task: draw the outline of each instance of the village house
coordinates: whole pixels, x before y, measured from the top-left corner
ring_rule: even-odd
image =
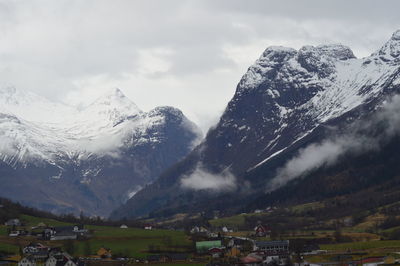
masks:
[[[233,230],[228,228],[229,227],[223,226],[222,229],[223,234],[224,233],[233,232]]]
[[[253,250],[256,251],[262,251],[266,253],[267,254],[288,254],[289,252],[289,240],[281,240],[279,241],[255,241],[254,244]]]
[[[65,252],[61,252],[61,253],[54,254],[52,255],[46,260],[45,265],[46,266],[76,266],[85,265],[84,263],[76,259],[75,261],[69,254]]]
[[[150,224],[146,224],[145,226],[144,224],[144,229],[147,230],[152,230],[153,228],[154,227]]]
[[[190,232],[193,234],[198,233],[205,233],[209,232],[209,230],[203,226],[194,226],[191,230]]]
[[[101,258],[110,258],[112,257],[112,253],[110,248],[102,247],[97,251],[97,255]]]
[[[12,219],[8,220],[5,224],[7,226],[21,226],[21,223],[19,219]]]
[[[9,234],[10,237],[16,237],[21,235],[19,234],[21,234],[19,230],[15,230],[17,231],[10,231]]]
[[[222,247],[222,243],[221,240],[215,240],[213,241],[202,241],[196,242],[196,252],[199,254],[203,254],[208,253],[210,249],[215,248],[220,248]]]
[[[302,254],[305,255],[318,254],[320,251],[321,253],[320,248],[318,244],[307,244],[303,246],[302,250]]]
[[[78,236],[77,234],[72,231],[56,231],[50,236],[50,240],[54,241],[57,240],[76,240]]]
[[[267,264],[272,263],[276,264],[283,265],[287,262],[290,256],[289,247],[289,240],[281,240],[279,241],[256,241],[255,240],[253,249],[257,252],[258,255],[262,255],[263,261]]]
[[[57,265],[57,259],[53,256],[52,256],[48,258],[45,263],[45,266],[50,266]]]
[[[226,253],[226,256],[229,257],[239,257],[241,253],[240,249],[238,247],[234,246],[235,247],[231,247]]]
[[[208,250],[208,254],[212,256],[214,258],[219,258],[223,257],[225,249],[225,248],[221,246],[222,247],[213,247],[209,249]]]
[[[221,238],[220,233],[217,233],[211,232],[210,231],[206,233],[207,237],[210,238],[220,238],[220,236]]]
[[[40,243],[30,243],[30,244],[23,248],[23,253],[25,256],[29,255],[33,257],[35,260],[47,258],[50,250],[50,247],[48,247]]]
[[[18,266],[36,266],[36,264],[35,260],[31,257],[24,257],[18,264]]]
[[[29,232],[24,230],[11,230],[13,231],[9,231],[9,235],[10,237],[25,236],[29,234]]]
[[[57,240],[74,240],[80,237],[86,236],[88,232],[88,230],[84,229],[83,225],[75,225],[73,226],[66,226],[50,228],[50,230],[46,229],[44,232],[44,239]]]
[[[227,245],[229,247],[235,247],[239,249],[242,249],[245,243],[249,241],[249,240],[242,238],[234,237],[230,239]]]
[[[254,228],[255,234],[255,236],[260,237],[270,237],[271,232],[271,228],[265,225],[258,225]]]

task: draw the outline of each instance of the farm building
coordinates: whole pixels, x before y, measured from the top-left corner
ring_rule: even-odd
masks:
[[[206,253],[212,248],[218,248],[222,247],[222,245],[221,240],[216,240],[214,241],[204,241],[196,242],[196,252],[199,253]]]
[[[22,259],[21,260],[18,264],[18,266],[36,266],[36,263],[33,258],[29,257],[26,257]]]
[[[261,237],[269,237],[271,233],[271,228],[265,225],[258,225],[254,228],[255,234],[256,236]]]
[[[280,241],[255,241],[254,246],[254,250],[257,251],[262,251],[266,253],[267,255],[269,254],[273,255],[277,254],[279,255],[280,254],[284,255],[289,253],[289,240],[284,240]]]
[[[97,255],[102,258],[110,258],[112,257],[112,253],[110,248],[102,247],[97,251]]]
[[[5,224],[7,226],[21,226],[21,223],[19,219],[12,219],[8,220]]]

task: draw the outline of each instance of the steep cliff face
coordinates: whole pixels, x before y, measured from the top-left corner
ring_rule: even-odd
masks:
[[[268,185],[268,180],[273,177],[278,167],[282,167],[288,155],[301,148],[312,139],[322,139],[326,133],[322,128],[327,125],[337,125],[350,122],[377,110],[385,99],[398,92],[400,84],[400,31],[396,31],[381,49],[366,58],[357,59],[349,48],[340,44],[334,45],[306,46],[298,50],[282,47],[269,47],[244,75],[238,85],[234,97],[229,103],[217,126],[208,133],[206,139],[183,161],[162,174],[154,184],[141,191],[118,210],[112,214],[117,217],[145,215],[154,211],[167,210],[171,213],[201,205],[207,197],[221,198],[225,205],[240,204],[243,199],[258,193],[264,193]],[[268,174],[256,170],[261,167],[269,169]],[[244,191],[253,191],[250,195]],[[258,173],[256,178],[254,172]]]
[[[178,161],[190,152],[196,140],[201,137],[199,129],[183,115],[181,111],[172,107],[158,107],[148,112],[143,112],[118,89],[109,92],[81,110],[51,102],[37,95],[12,88],[1,89],[0,126],[0,180],[4,185],[0,195],[33,206],[57,212],[76,212],[83,211],[88,214],[107,215],[111,210],[124,202],[143,186],[153,181],[162,171]]]

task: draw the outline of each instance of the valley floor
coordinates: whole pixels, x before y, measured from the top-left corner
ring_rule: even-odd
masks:
[[[271,207],[266,210],[259,210],[234,216],[208,219],[201,216],[190,217],[183,215],[178,219],[160,221],[153,219],[146,221],[154,226],[149,230],[131,227],[86,225],[89,235],[83,239],[54,241],[39,239],[34,235],[16,236],[9,236],[10,226],[0,225],[0,257],[4,260],[19,261],[23,255],[22,250],[31,243],[40,243],[51,248],[59,248],[76,258],[80,258],[88,265],[131,265],[149,263],[153,265],[225,265],[240,263],[244,258],[260,254],[253,250],[258,243],[279,240],[289,240],[290,263],[313,264],[321,265],[382,263],[389,264],[400,263],[400,218],[393,210],[398,208],[398,202],[367,211],[355,212],[351,215],[340,216],[336,213],[327,214],[333,207],[326,202],[312,202],[306,204],[284,207]],[[72,226],[67,222],[21,214],[19,218],[23,224],[16,229],[29,231],[41,224],[49,227]],[[200,254],[196,248],[197,243],[220,240],[219,254],[207,252]],[[233,239],[247,240],[252,246],[238,246],[238,252],[234,253],[229,243]],[[255,236],[254,226],[261,225],[269,228],[265,236]],[[168,254],[176,254],[185,258],[180,261],[169,261]],[[103,248],[111,251],[106,258],[98,252]],[[171,228],[187,228],[177,230]],[[336,199],[336,205],[341,199]]]

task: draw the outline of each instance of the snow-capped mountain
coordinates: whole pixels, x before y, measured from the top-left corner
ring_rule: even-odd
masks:
[[[147,112],[142,111],[118,89],[106,93],[84,108],[79,109],[58,103],[54,103],[33,93],[16,90],[15,88],[0,89],[0,158],[2,175],[0,177],[9,189],[1,193],[2,195],[31,205],[56,211],[83,211],[87,213],[104,215],[132,195],[132,192],[154,180],[160,172],[186,155],[201,136],[199,129],[183,115],[181,111],[171,107],[159,107]],[[30,193],[17,193],[18,188],[23,184],[30,188]]]
[[[204,209],[206,197],[210,198],[210,190],[222,205],[242,204],[258,193],[264,193],[269,179],[273,178],[277,170],[287,159],[288,154],[301,148],[304,142],[315,137],[326,125],[351,121],[366,113],[374,112],[382,103],[388,97],[399,92],[400,86],[400,31],[396,31],[384,46],[370,56],[360,59],[356,58],[350,48],[339,44],[312,46],[305,46],[298,50],[284,47],[268,47],[244,75],[238,85],[234,97],[229,103],[217,126],[208,133],[206,139],[182,162],[174,166],[174,170],[164,174],[152,185],[136,194],[127,204],[113,213],[115,217],[142,215],[161,209],[169,209],[171,213],[190,207],[192,211],[197,206]],[[233,197],[228,190],[223,188],[228,188],[235,192]],[[180,198],[185,204],[176,204]],[[252,191],[250,196],[243,191]],[[149,194],[157,196],[157,201]],[[260,172],[259,168],[268,169]],[[228,195],[221,196],[222,191]]]

